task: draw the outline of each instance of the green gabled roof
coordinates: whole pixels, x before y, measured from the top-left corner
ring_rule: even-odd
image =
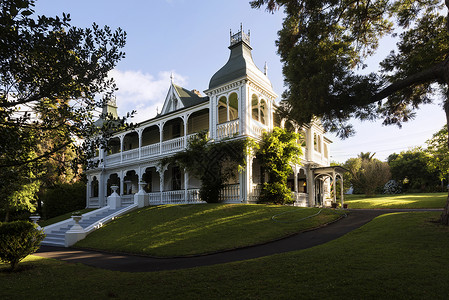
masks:
[[[204,102],[209,101],[209,97],[202,97],[193,92],[186,89],[175,84],[173,84],[173,86],[180,99],[182,103],[184,108],[185,108],[199,104]]]

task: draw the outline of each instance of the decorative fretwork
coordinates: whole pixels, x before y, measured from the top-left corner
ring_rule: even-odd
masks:
[[[240,31],[235,34],[232,34],[232,31],[230,31],[230,44],[231,46],[240,42],[243,41],[250,45],[250,33],[249,29],[247,34],[243,32],[242,25],[241,23],[240,25]]]

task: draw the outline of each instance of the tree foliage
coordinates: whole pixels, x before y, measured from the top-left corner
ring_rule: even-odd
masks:
[[[369,159],[359,157],[355,158],[351,158],[346,161],[344,167],[351,173],[344,177],[350,181],[355,191],[358,191],[368,196],[372,196],[375,195],[376,191],[384,186],[389,180],[391,176],[390,169],[387,163],[385,163],[373,158]]]
[[[433,192],[437,191],[439,185],[438,174],[430,168],[428,163],[431,158],[429,154],[419,148],[410,150],[404,151],[399,154],[394,153],[389,156],[387,160],[391,170],[392,178],[399,183],[401,183],[402,189],[405,192]]]
[[[321,118],[325,129],[335,132],[341,137],[347,137],[354,132],[349,120],[353,118],[368,120],[382,118],[384,124],[395,124],[399,126],[414,117],[414,111],[424,104],[440,100],[449,122],[449,17],[443,13],[449,14],[449,0],[386,0],[382,1],[322,0],[255,0],[250,2],[253,8],[265,7],[270,13],[282,8],[286,15],[277,41],[278,52],[281,57],[286,88],[282,96],[283,100],[281,107],[285,116],[289,116],[300,124],[310,122],[314,116]],[[380,64],[380,71],[362,75],[358,70],[365,67],[366,59],[377,51],[381,37],[391,35],[397,38],[397,50],[392,50]],[[443,215],[444,223],[449,226],[449,197]]]
[[[426,140],[427,148],[425,151],[430,155],[427,161],[429,168],[437,172],[440,180],[442,181],[448,179],[449,171],[449,150],[448,145],[446,142],[446,138],[448,134],[447,124],[439,131],[432,136],[432,138],[427,141]]]
[[[300,163],[300,158],[302,151],[297,141],[301,139],[297,133],[285,130],[275,126],[272,132],[264,132],[257,155],[265,172],[268,174],[268,182],[264,182],[259,201],[279,204],[292,203],[292,195],[290,190],[287,185],[288,176],[292,173],[292,164]]]
[[[162,166],[171,163],[177,164],[186,169],[192,175],[201,180],[200,196],[202,200],[211,203],[216,203],[221,201],[220,193],[227,183],[231,180],[235,180],[240,170],[244,169],[246,165],[246,157],[252,150],[256,146],[252,140],[247,138],[246,139],[228,140],[217,142],[210,141],[207,136],[207,132],[201,132],[190,139],[185,151],[178,153],[171,157],[162,161]]]
[[[86,154],[92,153],[83,141],[97,132],[97,128],[93,124],[94,111],[111,98],[116,88],[113,80],[107,77],[109,72],[125,54],[120,49],[124,47],[126,35],[120,28],[114,31],[107,27],[101,28],[95,24],[90,28],[84,29],[70,26],[70,14],[53,17],[35,15],[33,9],[35,0],[5,0],[0,2],[0,133],[2,139],[0,146],[0,173],[4,176],[15,172],[20,175],[1,182],[6,185],[17,179],[16,183],[23,182],[22,187],[17,186],[8,193],[0,193],[0,202],[5,204],[11,197],[11,191],[16,193],[32,180],[38,180],[49,166],[42,162],[48,159],[57,157],[69,148],[76,153],[70,163],[76,171],[86,159]],[[69,160],[58,164],[60,172],[67,171]],[[117,123],[124,124],[124,118]]]

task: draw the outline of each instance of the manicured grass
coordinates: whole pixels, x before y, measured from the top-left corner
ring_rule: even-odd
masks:
[[[114,298],[125,299],[271,299],[447,299],[449,271],[447,267],[449,243],[449,229],[430,221],[438,218],[440,212],[420,212],[418,213],[398,213],[381,216],[364,226],[334,241],[308,249],[240,262],[182,270],[147,273],[131,273],[108,271],[82,265],[62,262],[31,256],[22,264],[23,271],[12,274],[1,272],[8,266],[0,264],[0,299],[7,299],[98,299]]]
[[[443,208],[449,193],[417,193],[415,194],[384,195],[378,195],[374,197],[367,197],[364,195],[345,195],[345,199],[344,202],[348,204],[348,208],[361,209],[381,208],[386,209],[390,209],[394,208],[403,209],[408,208],[412,209],[427,208]]]
[[[147,207],[130,213],[110,223],[89,235],[74,246],[81,247],[158,256],[176,256],[200,254],[251,245],[272,240],[307,229],[313,228],[335,220],[340,216],[340,212],[325,209],[317,216],[299,222],[296,220],[318,213],[319,208],[304,208],[284,206],[229,204],[196,204],[194,205],[171,205]],[[283,213],[277,217],[277,222],[272,220],[272,215]]]
[[[58,222],[63,221],[71,217],[71,216],[73,212],[69,212],[69,213],[64,214],[56,217],[45,220],[41,220],[37,223],[42,227],[44,227],[49,225],[54,224]],[[77,210],[79,211],[83,214],[91,211],[96,209],[89,208],[87,209]]]

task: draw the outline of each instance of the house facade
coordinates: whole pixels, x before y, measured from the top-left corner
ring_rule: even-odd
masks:
[[[263,132],[269,132],[276,126],[303,133],[304,139],[300,141],[303,151],[302,161],[300,165],[295,165],[287,183],[291,190],[296,205],[305,207],[330,204],[336,197],[335,183],[337,179],[342,177],[338,170],[329,166],[330,160],[330,140],[324,136],[324,131],[318,119],[300,128],[288,122],[277,120],[275,112],[276,108],[275,101],[277,97],[267,76],[266,65],[263,72],[254,64],[251,53],[250,36],[241,30],[235,34],[230,35],[230,55],[226,64],[211,77],[208,89],[202,94],[195,90],[188,90],[171,82],[162,110],[156,117],[140,123],[132,130],[117,133],[108,140],[108,151],[101,149],[93,160],[98,162],[97,167],[87,170],[87,208],[103,207],[107,205],[107,197],[111,195],[113,186],[117,186],[117,193],[123,206],[133,203],[135,193],[144,194],[151,204],[194,203],[202,202],[199,196],[200,181],[178,166],[174,165],[161,165],[162,159],[186,148],[190,137],[201,131],[207,130],[211,139],[217,143],[224,139],[250,137],[259,142]],[[256,203],[264,179],[260,165],[256,158],[248,156],[245,170],[239,173],[237,178],[227,184],[220,194],[221,200],[228,203]],[[103,111],[117,115],[115,102],[110,102]]]

